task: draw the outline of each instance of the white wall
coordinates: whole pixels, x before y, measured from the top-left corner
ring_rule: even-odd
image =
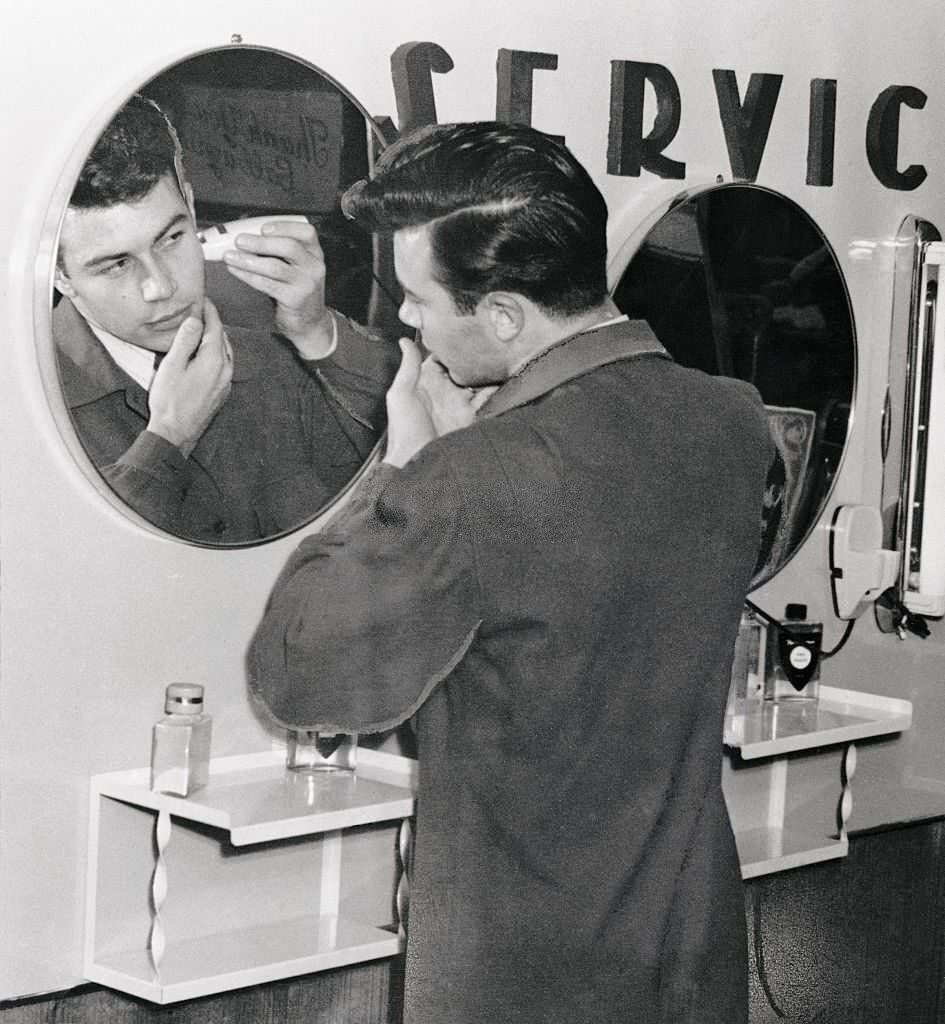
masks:
[[[922,214],[945,232],[945,111],[941,89],[942,33],[919,0],[909,3],[910,17],[877,0],[856,5],[808,1],[721,5],[672,0],[662,5],[595,0],[574,6],[559,0],[482,0],[474,6],[419,0],[352,5],[348,0],[166,1],[160,5],[103,0],[53,0],[8,19],[1,46],[4,191],[0,198],[4,342],[0,355],[0,992],[0,998],[58,988],[79,981],[87,780],[90,773],[141,765],[148,759],[149,731],[167,681],[185,679],[205,684],[215,721],[215,753],[263,750],[271,741],[247,706],[241,658],[272,581],[295,539],[239,551],[205,551],[165,539],[129,521],[89,484],[60,437],[43,389],[41,366],[48,337],[36,338],[35,321],[43,324],[56,221],[86,148],[122,99],[165,65],[241,34],[244,42],[285,50],[310,61],[343,84],[374,114],[396,116],[389,55],[403,42],[427,39],[446,48],[456,67],[434,80],[439,120],[490,118],[495,114],[495,59],[499,47],[558,54],[558,70],[535,73],[534,124],[566,139],[599,180],[611,205],[615,252],[645,218],[683,188],[731,178],[712,82],[712,68],[734,68],[743,93],[752,71],[786,76],[758,180],[804,205],[831,241],[849,283],[859,338],[859,381],[853,430],[834,501],[879,503],[879,422],[889,345],[892,239],[906,213]],[[862,751],[853,825],[895,820],[915,804],[945,806],[945,759],[938,734],[945,722],[942,623],[927,641],[884,638],[865,615],[845,652],[825,669],[826,682],[914,700],[916,726],[903,740]],[[688,162],[686,183],[605,175],[611,59],[659,62],[672,69],[682,93],[683,123],[668,155]],[[870,104],[888,84],[912,84],[930,95],[926,110],[902,115],[902,162],[925,164],[929,179],[914,193],[893,192],[878,184],[867,165],[864,140]],[[772,611],[798,599],[825,621],[828,646],[842,631],[830,612],[825,529],[821,528],[781,575],[754,596]],[[805,185],[808,88],[815,76],[839,80],[835,186],[817,189]],[[907,798],[882,791],[889,780],[909,787]]]

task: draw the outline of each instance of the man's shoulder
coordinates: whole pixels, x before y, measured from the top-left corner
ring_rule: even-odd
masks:
[[[67,406],[72,409],[96,401],[104,396],[129,385],[130,381],[111,359],[86,322],[68,298],[62,297],[52,310],[51,325],[60,383]]]
[[[766,406],[758,389],[751,383],[743,379],[729,376],[703,374],[710,382],[709,386],[716,390],[718,394],[717,402],[728,412],[738,417],[747,429],[755,428],[757,432],[767,434]]]
[[[58,352],[77,362],[83,351],[88,348],[95,339],[86,322],[69,299],[63,296],[53,305],[51,317],[52,338]]]

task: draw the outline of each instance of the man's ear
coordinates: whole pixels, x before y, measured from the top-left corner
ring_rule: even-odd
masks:
[[[61,267],[57,265],[54,272],[54,286],[60,293],[70,299],[76,298],[76,292],[69,279],[64,272]]]
[[[519,336],[525,325],[525,311],[520,300],[515,294],[506,292],[490,292],[482,300],[484,311],[489,320],[496,338],[503,342],[512,342]]]

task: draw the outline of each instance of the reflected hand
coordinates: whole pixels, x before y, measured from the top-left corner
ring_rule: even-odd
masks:
[[[147,429],[174,444],[187,458],[229,395],[232,372],[232,353],[216,309],[208,299],[204,302],[204,321],[194,316],[188,317],[178,330],[174,341],[155,374],[149,394],[150,416]]]
[[[276,303],[275,323],[277,330],[290,340],[304,359],[321,359],[329,354],[333,336],[332,320],[325,304],[325,286],[326,270],[323,252],[315,229],[311,224],[292,221],[281,221],[276,219],[263,225],[261,234],[239,234],[235,240],[237,248],[224,253],[224,261],[234,276],[274,299]]]

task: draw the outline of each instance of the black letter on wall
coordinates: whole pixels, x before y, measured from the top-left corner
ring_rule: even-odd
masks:
[[[733,70],[712,69],[724,133],[733,177],[751,182],[755,182],[766,143],[783,76],[771,74],[751,74],[744,104],[740,103],[736,76]]]
[[[663,151],[673,140],[678,130],[681,116],[681,101],[677,83],[668,69],[662,65],[628,61],[612,61],[610,119],[607,158],[607,172],[612,175],[639,176],[642,167],[664,179],[681,179],[685,177],[685,165],[662,155]],[[657,110],[650,135],[643,136],[645,85],[648,80],[656,92]]]
[[[903,172],[897,170],[900,116],[902,104],[921,110],[925,105],[927,97],[921,90],[910,86],[890,86],[881,93],[871,109],[868,121],[866,145],[869,164],[878,180],[887,188],[906,191],[917,188],[926,178],[927,172],[923,166],[912,164]]]
[[[392,79],[395,95],[400,132],[402,133],[423,125],[437,123],[437,119],[432,81],[432,72],[443,74],[453,70],[453,62],[448,53],[436,43],[415,41],[400,45],[391,56]]]
[[[558,65],[557,54],[499,49],[497,59],[496,120],[527,125],[532,125],[533,71],[537,69],[556,70]],[[564,142],[564,136],[553,136],[560,142]]]
[[[813,79],[810,85],[809,128],[806,184],[814,186],[831,186],[833,182],[835,138],[837,80]]]

